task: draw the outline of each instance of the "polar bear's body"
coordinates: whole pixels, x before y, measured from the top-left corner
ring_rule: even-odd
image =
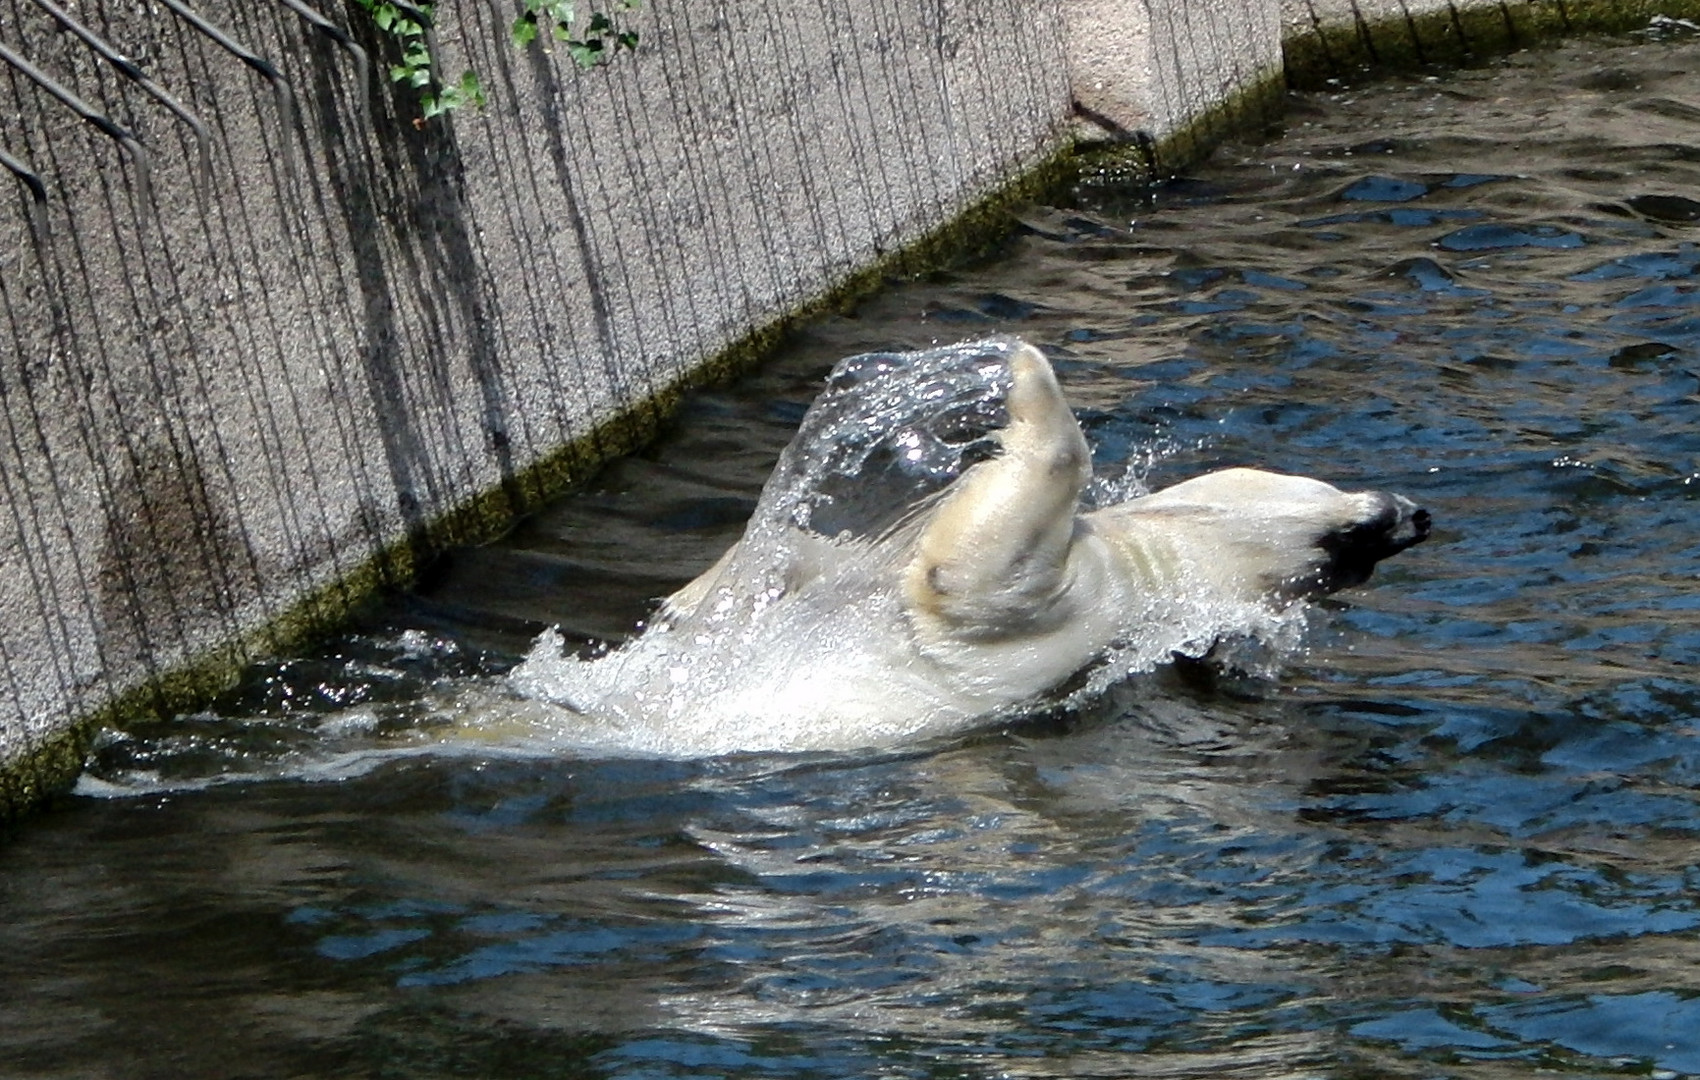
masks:
[[[713,568],[666,600],[655,626],[607,657],[580,663],[576,686],[543,688],[545,694],[610,721],[632,749],[684,753],[845,748],[878,745],[955,732],[1035,705],[1136,634],[1158,655],[1236,628],[1235,619],[1362,581],[1377,561],[1426,537],[1429,515],[1399,495],[1343,492],[1320,481],[1247,469],[1225,470],[1101,509],[1083,512],[1079,500],[1092,472],[1088,447],[1043,355],[1025,342],[988,342],[1007,366],[995,455],[978,462],[875,534],[823,536],[797,508],[753,520],[743,537]]]

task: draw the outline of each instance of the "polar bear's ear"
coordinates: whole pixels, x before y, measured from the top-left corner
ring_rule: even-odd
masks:
[[[992,628],[1001,633],[1020,632],[1065,587],[1079,494],[1090,475],[1090,451],[1045,357],[1033,346],[1020,342],[1010,356],[1012,382],[1006,401],[1009,423],[995,434],[1000,453],[971,467],[944,493],[921,527],[904,585],[909,608],[919,619],[938,621],[958,633]]]

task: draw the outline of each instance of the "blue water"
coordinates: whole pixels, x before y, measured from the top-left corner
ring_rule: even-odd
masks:
[[[208,713],[107,737],[79,794],[0,844],[0,1074],[9,1077],[1495,1077],[1700,1075],[1700,202],[1700,45],[1630,39],[1523,55],[1482,70],[1294,98],[1283,137],[1234,147],[1154,193],[1091,178],[1060,206],[1031,206],[998,257],[893,286],[855,311],[800,330],[773,365],[738,386],[696,396],[672,435],[492,548],[458,554],[429,585],[326,652],[266,667]],[[733,539],[767,471],[833,359],[869,349],[911,348],[995,332],[1021,333],[1051,354],[1109,478],[1129,466],[1159,485],[1219,465],[1250,464],[1405,492],[1434,511],[1435,536],[1319,610],[1279,679],[1161,676],[1124,686],[1088,713],[882,756],[739,757],[687,762],[555,759],[421,744],[457,692],[494,681],[550,622],[574,640],[615,639]]]

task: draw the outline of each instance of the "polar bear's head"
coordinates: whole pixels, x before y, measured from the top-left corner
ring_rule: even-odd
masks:
[[[1247,598],[1289,599],[1324,594],[1365,582],[1378,562],[1428,537],[1431,515],[1404,496],[1380,491],[1346,492],[1319,480],[1244,468],[1231,468],[1202,476],[1108,509],[1128,539],[1165,547],[1182,540],[1181,557],[1192,576],[1227,593]]]

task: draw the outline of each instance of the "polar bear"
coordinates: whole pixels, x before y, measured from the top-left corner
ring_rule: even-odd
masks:
[[[1363,582],[1378,562],[1426,538],[1430,514],[1399,494],[1342,491],[1322,481],[1243,468],[1223,470],[1099,509],[1083,510],[1080,497],[1092,474],[1089,447],[1043,353],[1024,341],[1003,339],[965,347],[995,361],[1003,424],[990,435],[985,455],[873,532],[825,531],[822,513],[835,499],[806,491],[813,502],[788,494],[814,457],[800,451],[811,421],[781,462],[745,534],[713,567],[668,598],[645,633],[605,657],[545,673],[536,652],[519,676],[531,691],[610,721],[631,748],[681,753],[851,748],[961,731],[1036,706],[1118,646],[1138,637],[1152,656],[1227,631],[1251,609],[1279,607]],[[838,439],[866,432],[866,415],[834,420]],[[839,383],[832,381],[813,413],[824,411]],[[853,485],[839,489],[838,503],[855,498]],[[940,394],[929,383],[905,392]]]

